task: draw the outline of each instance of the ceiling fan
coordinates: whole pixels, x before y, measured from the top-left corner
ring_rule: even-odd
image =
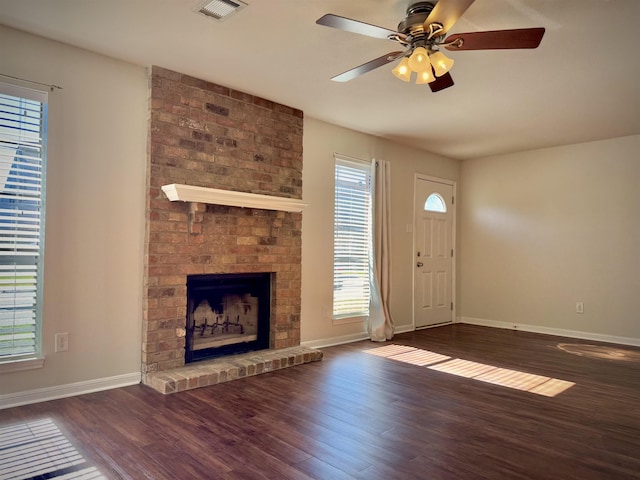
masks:
[[[349,70],[332,78],[333,81],[345,82],[401,58],[403,58],[393,70],[394,75],[404,81],[410,81],[413,72],[417,73],[417,84],[428,84],[433,93],[455,85],[449,72],[454,62],[441,52],[442,48],[451,51],[466,50],[515,49],[532,49],[538,47],[545,32],[545,28],[530,28],[453,34],[445,38],[446,34],[475,0],[434,0],[412,2],[406,10],[406,16],[399,24],[396,31],[333,14],[327,14],[316,20],[317,24],[367,36],[395,41],[404,47],[404,51],[394,51]]]

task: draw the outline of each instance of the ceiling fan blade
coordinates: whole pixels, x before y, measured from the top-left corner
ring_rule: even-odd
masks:
[[[432,91],[433,92],[437,92],[445,89],[450,87],[454,85],[454,82],[450,74],[448,72],[443,75],[439,77],[436,77],[436,80],[428,84]]]
[[[538,28],[516,29],[509,30],[489,31],[454,34],[446,38],[445,43],[450,43],[460,39],[463,41],[459,47],[455,44],[446,46],[445,48],[452,51],[459,50],[478,50],[501,49],[532,49],[538,47],[545,32],[545,28]]]
[[[381,39],[389,39],[390,35],[400,38],[406,37],[404,34],[388,29],[332,14],[326,14],[317,20],[316,19],[316,24],[335,28],[350,32]]]
[[[403,55],[403,52],[397,51],[382,56],[338,75],[330,79],[339,82],[346,82],[366,73],[391,62]]]
[[[443,27],[443,34],[450,30],[452,27],[474,1],[475,0],[439,0],[424,22],[425,31],[428,31],[428,25],[435,23],[440,23]]]

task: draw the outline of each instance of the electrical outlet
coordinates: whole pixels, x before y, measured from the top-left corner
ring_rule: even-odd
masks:
[[[55,334],[55,352],[63,352],[68,351],[69,345],[68,341],[69,343],[68,333],[59,333]]]
[[[576,313],[581,314],[585,313],[584,312],[584,306],[583,302],[577,302],[576,305]]]

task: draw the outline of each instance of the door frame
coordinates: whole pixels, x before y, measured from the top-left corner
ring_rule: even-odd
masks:
[[[452,258],[451,293],[451,300],[453,304],[453,308],[451,314],[451,323],[457,322],[457,282],[456,269],[458,253],[457,230],[456,226],[457,220],[457,181],[416,173],[414,174],[413,213],[412,228],[413,232],[411,258],[410,256],[412,276],[412,322],[413,330],[416,331],[415,293],[416,285],[415,253],[417,246],[416,236],[418,231],[416,221],[417,213],[416,209],[417,199],[417,184],[419,180],[424,180],[448,185],[452,187],[453,195],[454,200],[451,205],[452,209],[452,246],[454,253]],[[437,327],[443,324],[419,327],[421,329]]]

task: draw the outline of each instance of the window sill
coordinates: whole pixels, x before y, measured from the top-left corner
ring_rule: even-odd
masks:
[[[0,362],[0,374],[5,373],[9,373],[28,370],[43,368],[45,360],[45,357],[39,358],[31,357],[33,358],[27,358],[21,359],[11,360]]]
[[[368,317],[366,316],[350,316],[346,317],[333,317],[332,320],[333,325],[351,324],[358,323],[362,323],[366,321]]]

